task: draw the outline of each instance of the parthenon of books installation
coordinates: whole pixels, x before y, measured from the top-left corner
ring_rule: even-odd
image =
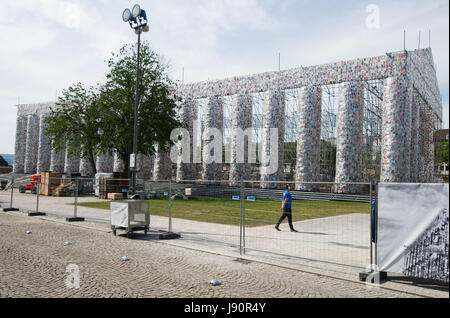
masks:
[[[192,148],[189,163],[180,158],[171,165],[168,153],[157,153],[155,158],[141,158],[138,163],[141,177],[163,180],[175,177],[177,181],[199,179],[207,181],[229,180],[230,185],[237,185],[239,181],[261,181],[261,187],[270,188],[277,186],[270,181],[297,181],[306,183],[297,185],[297,190],[314,191],[315,187],[307,182],[336,182],[338,192],[351,193],[357,191],[346,183],[374,180],[385,182],[432,182],[434,165],[433,132],[442,123],[442,104],[431,49],[391,53],[381,56],[240,77],[181,85],[177,92],[185,101],[181,108],[180,117],[191,136],[190,144]],[[46,128],[42,120],[51,104],[35,105],[19,105],[18,109],[14,173],[31,173],[50,170],[57,172],[77,171],[85,175],[91,174],[85,159],[79,160],[49,151],[48,140],[43,132]],[[117,157],[106,153],[97,159],[98,172],[122,171],[123,165]],[[202,132],[209,131],[221,132],[226,155],[222,162],[212,160],[222,148],[212,147],[215,138],[202,136]],[[244,156],[235,146],[249,141],[244,136],[250,137],[257,147],[256,156],[245,147]],[[267,169],[268,156],[276,150],[277,170]],[[276,143],[269,142],[271,138],[270,129],[277,128]]]

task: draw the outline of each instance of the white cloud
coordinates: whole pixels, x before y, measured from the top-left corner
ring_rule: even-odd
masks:
[[[319,64],[360,57],[377,55],[403,49],[403,29],[407,30],[407,48],[413,49],[417,48],[417,34],[420,29],[423,35],[422,45],[428,44],[428,29],[432,29],[432,45],[435,61],[438,65],[438,77],[445,102],[444,114],[448,117],[449,37],[448,1],[375,1],[380,5],[381,28],[369,30],[365,26],[367,3],[356,1],[341,2],[339,6],[321,1],[269,0],[149,0],[142,4],[147,11],[150,21],[150,32],[142,36],[173,65],[172,73],[175,79],[181,79],[181,68],[185,66],[185,81],[189,82],[276,70],[278,52],[282,52],[282,68]],[[0,0],[0,88],[1,120],[15,118],[15,105],[20,94],[22,103],[54,100],[56,90],[60,90],[77,81],[82,81],[92,84],[102,80],[106,69],[105,60],[125,43],[136,41],[136,36],[128,26],[121,21],[122,9],[134,3],[126,1],[50,0]],[[0,140],[0,152],[12,152],[14,140]],[[9,126],[3,121],[0,130],[0,135],[4,136],[4,130],[15,130],[14,119]]]

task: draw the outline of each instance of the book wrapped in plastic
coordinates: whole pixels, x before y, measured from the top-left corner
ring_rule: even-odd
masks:
[[[54,150],[52,150],[51,153],[51,158],[50,171],[54,173],[62,173],[64,172],[65,160],[65,151],[62,151],[58,153]]]
[[[194,156],[193,151],[195,151],[197,147],[194,147],[194,122],[198,120],[198,108],[196,100],[187,100],[182,106],[180,112],[180,118],[184,128],[189,132],[189,160],[186,162],[184,162],[182,152],[183,145],[180,141],[177,146],[178,151],[179,154],[177,158],[177,174],[176,178],[178,182],[185,180],[196,180],[196,165],[194,162]]]
[[[284,180],[284,169],[283,165],[284,159],[285,116],[285,91],[275,90],[267,92],[264,106],[261,155],[261,165],[260,169],[261,177],[261,188],[268,189],[280,187],[278,185],[269,181],[280,181]],[[277,131],[277,136],[272,135]]]
[[[69,156],[69,154],[68,150],[66,150],[65,157],[65,163],[64,172],[68,174],[73,173],[79,173],[80,165],[80,159],[78,155],[79,151],[75,151],[72,155]]]
[[[16,134],[15,151],[13,169],[14,173],[24,173],[24,168],[26,152],[27,128],[28,118],[24,115],[18,115],[16,123]]]
[[[164,152],[159,150],[159,146],[157,144],[156,148],[156,152],[154,160],[153,173],[153,181],[164,181],[171,180],[172,176],[172,162],[170,158],[170,156],[168,152]]]
[[[253,142],[253,133],[252,129],[253,117],[253,100],[251,95],[239,95],[235,97],[233,104],[232,119],[231,144],[230,181],[230,186],[239,186],[239,181],[250,180],[251,170],[251,165],[249,155],[249,143]],[[246,135],[248,137],[248,141],[244,140]]]
[[[211,97],[206,105],[204,115],[203,148],[203,168],[202,179],[205,181],[222,180],[223,176],[222,140],[215,140],[219,135],[214,133],[219,133],[221,138],[223,135],[223,100],[219,97]],[[220,143],[220,147],[218,150],[219,145]]]
[[[361,82],[348,82],[340,85],[340,91],[338,111],[337,138],[336,175],[335,181],[337,184],[337,193],[343,193],[354,194],[359,192],[359,186],[348,184],[349,183],[362,182],[362,160],[363,138],[364,102],[364,87]]]
[[[320,157],[321,135],[322,100],[322,89],[317,86],[310,86],[299,89],[299,112],[297,150],[296,181],[305,183],[312,182],[318,182],[320,175]],[[296,189],[303,191],[316,191],[316,186],[312,184],[296,184]]]
[[[49,114],[42,114],[40,118],[39,142],[38,151],[37,173],[46,172],[44,171],[49,171],[51,162],[51,156],[50,137],[46,135],[48,125],[45,121]]]
[[[411,106],[411,146],[410,161],[411,165],[410,176],[410,182],[414,183],[419,182],[420,178],[421,169],[419,164],[420,148],[419,150],[420,138],[420,106],[422,102],[419,94],[415,91],[413,94],[413,98]]]
[[[114,159],[112,154],[106,153],[107,154],[102,154],[97,157],[96,165],[97,171],[97,173],[109,173],[113,172],[114,166]]]
[[[382,182],[410,182],[410,162],[411,158],[410,154],[411,148],[411,114],[412,92],[412,86],[410,81],[406,75],[387,79],[385,83],[383,102],[382,129],[381,181]]]
[[[420,134],[422,137],[422,146],[421,144],[423,150],[422,155],[423,157],[422,162],[421,181],[424,183],[429,183],[433,182],[434,164],[434,123],[435,117],[434,113],[430,107],[424,103],[421,106],[421,112],[420,110],[421,118],[421,130]]]
[[[84,177],[94,177],[94,171],[91,164],[88,159],[84,158],[81,158],[80,160],[80,164],[79,173]]]
[[[114,152],[114,163],[113,172],[121,173],[124,172],[125,165],[123,161],[124,160],[121,160],[117,152]]]
[[[37,114],[33,114],[28,116],[27,127],[27,133],[26,150],[24,170],[25,174],[35,174],[37,171],[38,147],[39,145],[39,132],[40,118]]]
[[[153,166],[153,158],[151,157],[140,154],[137,155],[136,164],[137,171],[136,175],[137,179],[142,180],[150,180],[152,176],[153,170],[152,172]]]

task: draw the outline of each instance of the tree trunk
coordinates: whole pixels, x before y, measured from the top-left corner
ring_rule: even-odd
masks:
[[[96,163],[96,156],[95,158],[94,153],[91,146],[90,145],[89,152],[89,161],[91,165],[92,170],[95,176],[97,174]]]

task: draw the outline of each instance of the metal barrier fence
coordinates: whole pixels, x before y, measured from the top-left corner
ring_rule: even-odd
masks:
[[[150,229],[181,234],[184,246],[206,249],[210,251],[239,254],[265,259],[269,258],[284,262],[288,262],[326,269],[335,268],[352,271],[365,268],[372,263],[372,242],[373,222],[371,202],[375,201],[373,187],[367,183],[338,184],[334,183],[292,183],[292,219],[295,232],[291,232],[287,216],[277,231],[275,226],[283,214],[281,207],[286,182],[271,181],[270,186],[275,189],[261,189],[261,182],[250,181],[242,182],[236,187],[229,186],[229,181],[161,181],[137,180],[137,193],[141,198],[150,200]],[[69,221],[88,221],[109,223],[110,219],[108,193],[115,193],[109,199],[119,200],[130,196],[130,179],[73,178],[65,177],[39,180],[40,187],[30,185],[30,180],[13,181],[6,191],[1,191],[0,201],[7,202],[13,207],[33,213],[45,213],[65,218]]]
[[[327,183],[296,183],[295,188],[315,188],[328,189],[329,195],[321,199],[305,197],[299,201],[294,199],[306,194],[300,191],[291,191],[294,200],[292,206],[292,213],[285,216],[281,208],[282,195],[281,190],[278,200],[269,200],[259,197],[254,191],[244,188],[244,250],[247,255],[264,256],[268,254],[277,255],[279,259],[292,262],[297,262],[308,266],[321,268],[340,267],[343,271],[345,267],[362,269],[367,267],[372,262],[371,225],[371,206],[372,188],[370,184],[360,183],[344,184],[348,188],[353,188],[351,196],[356,195],[367,199],[359,201],[344,201],[341,193],[343,184]],[[274,226],[285,217],[278,230]],[[292,217],[292,228],[288,218]],[[286,183],[275,182],[279,186]]]

